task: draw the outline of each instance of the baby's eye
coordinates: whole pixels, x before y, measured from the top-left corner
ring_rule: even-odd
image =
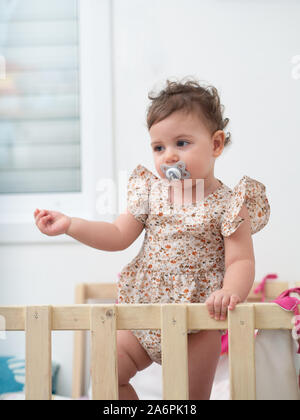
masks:
[[[154,151],[156,151],[160,152],[162,150],[157,150],[159,149],[163,146],[156,146],[155,148],[154,146]]]
[[[178,139],[177,144],[179,147],[183,147],[184,145],[181,143],[185,143],[189,144],[189,142],[183,140],[179,140]],[[155,146],[153,150],[156,152],[161,152],[161,151],[163,147],[164,146]]]
[[[181,143],[185,143],[190,144],[188,142],[183,140],[179,140],[177,143],[177,144]]]

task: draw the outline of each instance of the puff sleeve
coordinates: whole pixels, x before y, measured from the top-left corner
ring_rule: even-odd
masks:
[[[129,212],[139,221],[145,225],[150,209],[149,208],[149,194],[151,187],[151,180],[155,178],[154,174],[153,174],[147,169],[141,165],[138,165],[133,171],[130,176],[128,181],[127,190],[127,207]]]
[[[270,206],[266,194],[266,188],[262,183],[247,176],[244,176],[235,187],[232,192],[232,194],[226,206],[221,225],[221,234],[226,237],[234,233],[244,220],[244,219],[238,215],[245,203],[249,214],[251,225],[251,234],[254,234],[261,230],[268,222],[270,215]]]

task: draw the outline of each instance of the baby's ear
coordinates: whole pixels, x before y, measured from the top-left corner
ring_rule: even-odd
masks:
[[[224,148],[225,138],[225,134],[223,130],[219,130],[215,132],[213,136],[213,145],[214,155],[215,157],[220,156]]]

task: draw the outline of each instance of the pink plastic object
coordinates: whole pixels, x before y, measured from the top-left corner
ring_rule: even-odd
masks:
[[[262,297],[261,301],[264,302],[265,300],[265,285],[267,280],[272,280],[278,278],[277,274],[269,274],[265,276],[260,283],[253,292],[256,293],[262,292]],[[227,354],[228,352],[228,332],[222,336],[221,339],[221,355],[223,354]]]
[[[265,285],[267,280],[271,280],[276,279],[278,278],[277,274],[268,274],[263,278],[261,282],[254,291],[255,294],[262,292],[262,295],[261,302],[264,302],[265,300]]]
[[[293,293],[297,293],[300,297],[300,288],[292,288],[285,291],[276,298],[273,302],[278,304],[279,306],[285,310],[294,312],[295,318],[295,328],[298,335],[300,337],[299,332],[300,334],[300,316],[299,318],[300,313],[298,307],[299,303],[300,305],[300,300],[295,297],[291,297],[290,294]],[[299,337],[298,344],[298,349],[297,353],[300,354],[300,339]]]
[[[295,327],[298,334],[300,331],[300,316],[298,320],[297,317],[300,313],[298,307],[300,300],[294,297],[289,296],[292,293],[296,293],[300,295],[300,288],[292,288],[287,290],[282,293],[274,300],[272,302],[277,304],[283,309],[289,311],[293,311],[295,316]],[[267,279],[274,279],[278,277],[276,274],[270,274],[265,276],[259,286],[255,289],[255,293],[262,291],[262,301],[264,301],[265,297],[264,291],[265,285]],[[221,341],[222,339],[221,354],[228,353],[228,333],[222,336]],[[300,338],[298,341],[298,349],[297,353],[300,354]]]

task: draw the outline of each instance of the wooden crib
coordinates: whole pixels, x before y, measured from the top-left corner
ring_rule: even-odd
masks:
[[[81,284],[76,289],[76,304],[65,306],[8,306],[0,307],[0,318],[5,321],[5,330],[10,331],[26,331],[26,374],[25,399],[52,399],[51,390],[51,331],[71,330],[76,331],[73,363],[73,398],[79,397],[82,391],[84,360],[84,339],[83,332],[89,330],[91,334],[91,346],[90,361],[92,376],[92,398],[102,400],[118,400],[118,390],[116,330],[149,329],[161,329],[162,343],[162,366],[163,400],[188,400],[188,384],[187,329],[229,329],[229,355],[231,400],[256,400],[254,329],[292,329],[292,314],[283,310],[275,303],[256,303],[261,299],[259,295],[250,294],[247,303],[239,304],[234,311],[229,311],[226,321],[216,321],[210,318],[205,304],[162,304],[140,305],[122,305],[111,303],[90,304],[83,303],[91,299],[110,300],[114,301],[116,296],[116,284]],[[292,286],[287,283],[267,283],[266,296],[268,300],[274,299],[283,291]],[[300,287],[299,282],[292,287]]]

